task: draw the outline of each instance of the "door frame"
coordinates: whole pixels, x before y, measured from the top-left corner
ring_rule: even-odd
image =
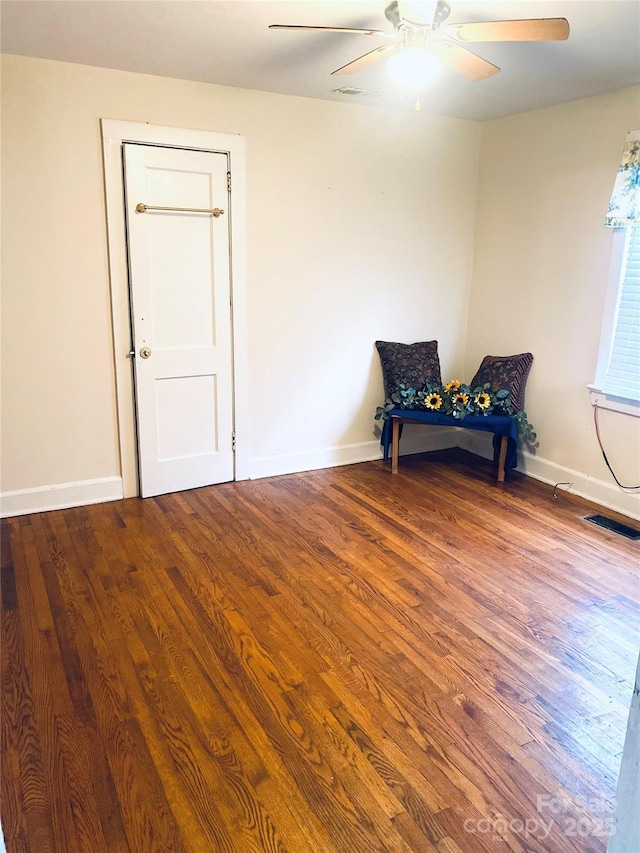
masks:
[[[150,125],[141,123],[101,119],[113,338],[113,351],[116,385],[116,403],[123,496],[131,497],[139,495],[133,373],[130,352],[132,348],[132,334],[130,316],[122,147],[126,142],[214,152],[226,154],[232,176],[232,191],[229,198],[230,252],[234,427],[236,439],[235,480],[249,479],[249,433],[248,348],[246,276],[246,162],[244,137],[211,132]]]

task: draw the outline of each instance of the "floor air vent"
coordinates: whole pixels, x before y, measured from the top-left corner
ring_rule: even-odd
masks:
[[[604,528],[633,540],[640,540],[640,530],[625,524],[621,523],[602,515],[591,515],[583,518],[588,521]]]

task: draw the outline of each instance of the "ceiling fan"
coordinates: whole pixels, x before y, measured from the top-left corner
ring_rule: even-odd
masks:
[[[444,65],[473,81],[487,78],[499,72],[500,68],[467,49],[466,44],[477,42],[532,41],[567,40],[570,30],[568,21],[564,18],[549,18],[444,24],[451,12],[449,4],[443,0],[438,0],[433,20],[430,24],[417,23],[402,16],[397,0],[392,0],[385,10],[385,17],[393,25],[394,31],[361,28],[271,24],[270,29],[330,32],[359,34],[383,38],[389,42],[370,51],[332,72],[336,75],[351,74],[360,71],[381,60],[403,52],[410,48],[421,48],[434,55]]]

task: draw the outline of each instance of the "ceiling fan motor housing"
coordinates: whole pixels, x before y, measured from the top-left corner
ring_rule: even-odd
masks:
[[[428,28],[436,31],[440,25],[446,21],[451,12],[451,8],[445,0],[439,0],[436,4],[424,2],[414,3],[415,9],[411,9],[411,0],[394,0],[385,8],[385,15],[396,30],[405,25],[412,27]],[[432,18],[430,10],[435,5]]]
[[[437,29],[449,16],[451,12],[451,7],[443,0],[439,0],[436,9],[433,21],[433,30]]]

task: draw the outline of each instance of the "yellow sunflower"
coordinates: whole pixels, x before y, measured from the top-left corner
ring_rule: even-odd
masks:
[[[442,399],[440,395],[436,393],[431,393],[425,397],[425,407],[431,410],[439,410],[442,404]]]
[[[453,403],[460,402],[465,406],[467,405],[468,401],[468,395],[462,392],[460,392],[453,395],[452,400]]]
[[[482,409],[486,409],[490,406],[491,400],[489,394],[485,392],[481,392],[475,397],[475,401],[478,406]]]
[[[459,380],[455,379],[449,382],[445,387],[445,390],[448,394],[452,391],[457,391],[460,387],[461,384]]]

